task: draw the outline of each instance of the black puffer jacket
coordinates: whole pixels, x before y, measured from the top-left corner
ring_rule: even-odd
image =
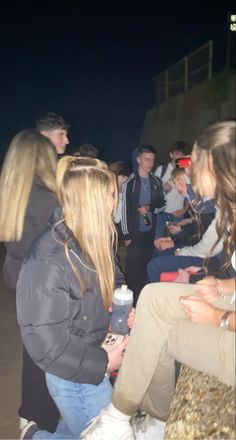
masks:
[[[81,383],[99,384],[103,380],[107,367],[108,360],[107,353],[101,348],[101,344],[104,339],[109,327],[109,312],[104,308],[99,288],[98,280],[95,272],[87,267],[82,254],[75,240],[69,238],[69,249],[70,257],[80,273],[85,283],[85,292],[81,295],[78,281],[74,272],[65,255],[63,243],[67,237],[68,231],[64,225],[60,223],[52,235],[52,228],[48,229],[33,245],[22,266],[17,285],[17,314],[21,332],[25,347],[34,362],[45,371],[65,379]],[[117,285],[124,283],[124,279],[118,267],[116,279]],[[54,222],[61,213],[56,209]]]

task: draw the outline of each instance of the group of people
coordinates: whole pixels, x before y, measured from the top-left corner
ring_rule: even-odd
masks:
[[[219,377],[227,384],[234,385],[235,351],[235,284],[231,266],[235,266],[235,121],[223,121],[210,126],[196,139],[191,156],[192,164],[188,174],[175,168],[175,160],[192,152],[185,142],[176,142],[170,153],[171,163],[158,169],[154,176],[155,149],[148,144],[137,149],[137,170],[133,172],[122,162],[109,165],[97,158],[98,153],[90,145],[71,156],[64,155],[68,140],[68,124],[60,116],[50,113],[38,121],[35,129],[25,130],[14,137],[7,152],[1,172],[0,217],[0,240],[5,243],[6,251],[3,273],[6,284],[16,293],[17,315],[23,342],[22,401],[19,413],[21,420],[21,438],[108,440],[132,440],[136,435],[130,422],[131,416],[140,410],[164,423],[168,417],[175,384],[175,360]],[[213,231],[207,247],[194,263],[198,272],[203,265],[203,258],[213,259],[215,270],[195,284],[189,284],[189,260],[176,268],[187,268],[174,283],[156,283],[156,261],[172,258],[185,258],[177,254],[185,248],[199,246],[196,236],[205,243],[209,227]],[[134,292],[135,318],[133,309],[127,319],[131,331],[113,351],[106,352],[103,342],[109,330],[114,288],[126,283]],[[116,256],[118,239],[124,240],[127,251],[124,275],[120,269]],[[164,238],[166,221],[178,222],[179,229],[170,236]],[[190,233],[184,235],[182,250],[175,237],[183,228],[190,229]],[[118,369],[119,373],[113,390],[109,376]],[[175,252],[165,256],[153,255],[154,247],[159,252]],[[224,254],[224,265],[218,256]],[[171,267],[166,263],[161,271]],[[189,246],[188,238],[195,237]],[[92,419],[97,416],[96,420],[88,426]]]
[[[119,234],[127,249],[125,266],[124,270],[128,285],[134,291],[135,305],[143,287],[150,281],[160,281],[160,272],[176,270],[179,258],[166,259],[166,257],[174,256],[176,250],[180,251],[184,247],[192,248],[202,237],[210,225],[215,216],[215,200],[207,198],[202,201],[201,206],[195,206],[190,197],[191,184],[185,170],[176,166],[176,160],[189,156],[191,149],[185,141],[176,141],[169,152],[171,161],[166,165],[159,166],[154,173],[152,172],[155,162],[155,149],[149,145],[144,145],[136,149],[136,156],[137,170],[131,173],[124,183],[121,198],[119,224]],[[196,255],[195,260],[191,263],[196,265],[202,262],[201,258]],[[167,224],[173,225],[167,228]]]

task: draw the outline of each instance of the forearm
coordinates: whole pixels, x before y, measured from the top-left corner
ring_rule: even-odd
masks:
[[[228,279],[217,279],[218,283],[218,291],[219,295],[223,296],[224,295],[231,295],[234,293],[235,289],[235,278],[230,278]]]
[[[188,211],[190,205],[191,204],[187,201],[184,205],[182,209],[183,215]]]

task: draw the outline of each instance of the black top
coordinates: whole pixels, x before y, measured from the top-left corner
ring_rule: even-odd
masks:
[[[129,240],[134,238],[135,234],[139,232],[139,223],[140,215],[137,210],[139,206],[139,199],[141,187],[141,180],[138,172],[131,174],[129,178],[123,187],[122,202],[121,230],[121,232],[124,240]],[[155,231],[156,221],[156,215],[161,214],[165,210],[166,206],[166,200],[163,188],[161,179],[160,179],[151,173],[149,174],[150,188],[150,212],[152,213],[153,225],[152,229]]]
[[[6,284],[10,289],[15,290],[20,268],[27,251],[32,243],[48,226],[49,217],[51,216],[54,210],[59,204],[54,193],[50,191],[38,177],[35,177],[29,199],[26,211],[23,232],[21,240],[18,242],[5,242],[6,251],[7,251],[3,267],[3,277]]]

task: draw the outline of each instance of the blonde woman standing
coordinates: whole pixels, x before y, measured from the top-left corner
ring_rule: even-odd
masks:
[[[29,354],[37,365],[45,371],[48,388],[61,414],[62,418],[54,434],[43,431],[33,422],[29,423],[23,431],[21,438],[79,438],[88,421],[110,402],[112,388],[107,374],[120,367],[124,349],[127,344],[127,338],[114,350],[108,354],[101,346],[109,327],[109,308],[112,303],[113,292],[116,285],[123,283],[123,277],[114,261],[114,247],[116,240],[116,233],[112,214],[117,200],[115,175],[99,159],[67,157],[61,159],[58,164],[57,175],[58,197],[61,204],[61,209],[56,210],[50,227],[34,244],[22,267],[17,285],[17,314],[23,340]]]
[[[56,194],[56,169],[57,159],[55,150],[50,140],[36,131],[31,129],[22,131],[14,136],[8,150],[2,167],[0,179],[0,240],[4,242],[6,249],[6,255],[3,267],[3,276],[6,284],[14,293],[22,262],[32,242],[47,228],[49,217],[58,205]],[[20,421],[20,426],[33,417],[42,428],[53,431],[58,423],[59,413],[47,389],[44,372],[35,365],[25,349],[23,349],[22,396],[22,401],[19,409]]]

